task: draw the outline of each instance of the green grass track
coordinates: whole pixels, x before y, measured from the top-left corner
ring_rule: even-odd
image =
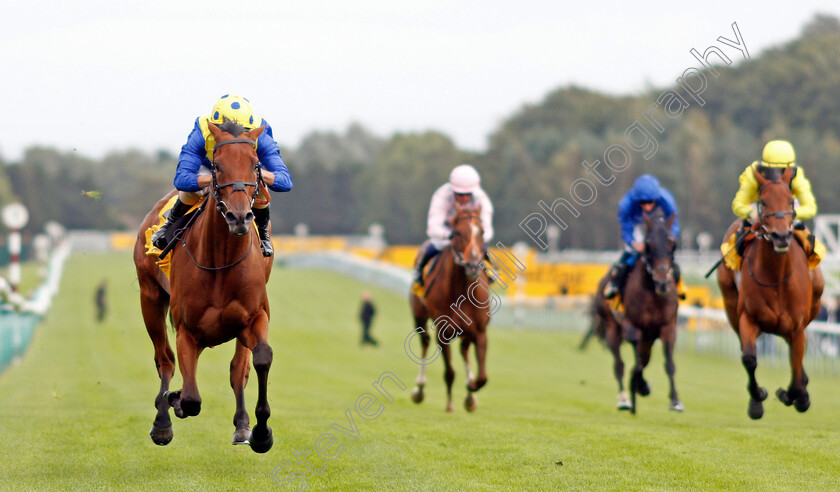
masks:
[[[490,324],[489,383],[479,394],[480,407],[473,415],[463,410],[463,364],[456,358],[455,414],[445,414],[441,362],[430,365],[426,401],[416,406],[408,397],[418,368],[404,353],[403,342],[411,327],[406,298],[327,272],[276,269],[269,285],[272,313],[270,342],[274,350],[269,389],[275,444],[270,452],[260,456],[244,446],[232,447],[234,400],[227,380],[232,343],[205,351],[199,362],[198,382],[203,400],[201,415],[185,420],[173,419],[175,438],[167,447],[154,446],[148,435],[154,415],[153,401],[159,384],[153,360],[153,351],[140,315],[136,275],[129,255],[74,255],[69,259],[59,294],[21,363],[0,374],[0,434],[4,439],[0,460],[0,490],[293,490],[299,481],[283,489],[272,482],[272,471],[287,459],[290,464],[274,475],[279,480],[294,472],[306,476],[310,490],[840,490],[840,380],[811,377],[811,409],[803,415],[769,397],[762,421],[747,418],[747,377],[739,361],[677,353],[677,385],[687,412],[679,414],[668,412],[667,385],[659,344],[647,373],[653,394],[639,401],[639,415],[616,411],[610,354],[594,343],[587,352],[577,352],[575,334],[501,329]],[[383,410],[376,420],[364,421],[355,411],[356,400],[384,372],[392,371],[409,387],[404,392],[386,382],[396,401],[380,400]],[[370,288],[378,308],[373,333],[382,342],[378,348],[360,348],[357,316],[362,289]],[[110,314],[102,325],[94,321],[93,290],[102,277],[109,280]],[[759,381],[772,393],[789,381],[789,373],[760,366]],[[330,430],[338,439],[329,452],[343,451],[330,462],[314,455],[316,439]],[[331,429],[333,423],[348,428],[347,408],[359,433],[355,439]],[[294,451],[307,451],[320,476],[296,461]],[[257,380],[253,376],[246,396],[253,423]],[[171,387],[180,388],[179,374]]]

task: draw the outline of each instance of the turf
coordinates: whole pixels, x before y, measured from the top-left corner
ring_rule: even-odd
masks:
[[[378,310],[372,334],[381,340],[378,348],[360,348],[357,316],[363,284],[326,272],[277,269],[269,285],[272,309],[271,338],[274,354],[269,390],[275,446],[268,454],[258,455],[247,447],[230,445],[234,404],[228,381],[228,364],[234,348],[229,344],[205,351],[200,360],[198,380],[203,399],[201,415],[187,420],[174,419],[174,442],[157,448],[148,437],[158,383],[151,345],[141,320],[135,272],[128,255],[74,255],[68,262],[60,293],[22,362],[0,374],[0,433],[7,443],[0,457],[0,488],[20,490],[140,489],[197,490],[272,489],[291,473],[305,475],[310,490],[700,490],[835,490],[840,488],[840,428],[837,424],[840,396],[837,379],[811,377],[812,408],[803,415],[769,397],[762,421],[747,418],[746,374],[738,361],[677,353],[677,385],[687,412],[678,414],[667,411],[667,384],[658,347],[647,374],[653,394],[639,401],[639,415],[615,411],[615,387],[608,353],[593,343],[587,352],[576,351],[577,334],[490,328],[489,385],[479,393],[480,407],[473,415],[463,410],[463,365],[456,360],[455,413],[445,414],[441,362],[431,364],[426,402],[415,406],[408,397],[418,367],[404,354],[403,342],[411,327],[405,296],[371,288]],[[388,370],[409,386],[405,391],[385,382],[396,401],[381,399],[382,413],[374,420],[364,420],[355,412],[356,399],[364,393],[378,394],[370,385]],[[328,452],[342,451],[332,462],[308,455],[319,476],[297,461],[294,451],[314,450],[317,438],[328,431],[338,438]],[[103,276],[109,279],[110,312],[104,324],[94,322],[93,291]],[[771,392],[788,383],[789,373],[760,366],[759,379]],[[353,438],[331,428],[331,423],[350,428],[345,410],[351,414],[359,437]],[[252,416],[256,397],[256,378],[252,378],[246,399]]]

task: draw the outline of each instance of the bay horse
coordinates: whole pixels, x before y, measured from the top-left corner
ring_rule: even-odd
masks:
[[[818,315],[824,282],[820,269],[809,270],[805,251],[798,241],[792,241],[795,214],[794,199],[790,186],[794,173],[793,168],[766,168],[767,177],[754,170],[759,186],[757,209],[756,239],[747,244],[743,253],[740,272],[734,272],[724,264],[718,269],[717,279],[724,298],[725,309],[729,322],[740,339],[743,365],[749,377],[748,390],[750,397],[747,414],[754,420],[763,417],[763,402],[767,397],[767,391],[758,385],[755,375],[757,364],[756,340],[760,333],[770,333],[784,338],[790,349],[791,381],[787,390],[779,388],[776,395],[787,406],[793,405],[800,412],[804,412],[811,406],[807,390],[808,378],[802,364],[806,346],[805,327]],[[736,220],[727,231],[725,239],[730,237],[737,230],[740,220]]]
[[[169,408],[180,418],[198,415],[202,407],[196,380],[197,361],[203,349],[236,339],[236,350],[230,366],[230,383],[236,399],[234,444],[249,444],[255,452],[264,453],[273,445],[272,430],[266,423],[271,413],[267,398],[268,373],[274,354],[267,342],[269,327],[269,305],[265,288],[272,267],[272,257],[264,258],[259,247],[260,240],[253,225],[254,216],[251,208],[261,183],[261,169],[254,145],[264,127],[247,132],[234,122],[225,122],[218,127],[210,122],[209,127],[216,142],[212,165],[213,185],[204,205],[205,211],[194,217],[192,227],[185,232],[171,253],[171,278],[167,278],[156,264],[157,257],[145,254],[146,230],[157,218],[160,210],[176,190],[171,192],[154,206],[141,225],[134,251],[134,257],[139,283],[143,318],[155,352],[155,363],[161,382],[155,401],[157,414],[149,435],[157,445],[167,445],[173,437]],[[249,375],[251,353],[258,378],[257,424],[251,432],[249,416],[245,408],[244,391]],[[183,390],[168,391],[175,367],[174,355],[167,337],[165,320],[168,309],[174,329],[178,360],[183,381]]]
[[[665,369],[670,382],[669,409],[683,412],[684,408],[678,396],[674,381],[675,367],[673,356],[676,334],[678,299],[674,274],[674,255],[676,248],[676,241],[671,231],[674,215],[666,221],[661,217],[652,218],[644,214],[645,229],[644,250],[629,273],[622,296],[624,315],[614,314],[603,294],[604,287],[609,280],[609,272],[599,283],[594,303],[594,331],[604,339],[614,358],[614,372],[619,388],[617,408],[636,413],[636,393],[647,397],[651,389],[643,376],[643,370],[650,361],[652,345],[658,337],[662,341],[665,358]],[[624,367],[620,352],[621,344],[625,339],[634,346],[635,362],[631,377],[629,399],[623,383]]]
[[[484,253],[483,231],[480,219],[481,207],[468,204],[463,206],[456,202],[455,214],[451,221],[453,233],[451,243],[441,253],[427,276],[425,283],[427,287],[425,298],[412,292],[409,299],[416,330],[421,338],[422,348],[422,357],[415,387],[411,394],[412,401],[419,404],[424,400],[424,388],[426,381],[425,366],[437,358],[437,352],[427,360],[426,356],[430,343],[430,337],[426,330],[428,320],[432,319],[436,329],[437,344],[444,361],[444,380],[447,386],[446,412],[454,411],[452,400],[452,385],[456,375],[451,364],[450,345],[459,334],[461,338],[460,349],[465,365],[468,392],[464,404],[466,409],[471,412],[477,408],[478,402],[475,393],[487,383],[486,365],[487,339],[486,329],[490,316],[490,293],[487,275],[483,267]],[[468,352],[471,344],[475,344],[475,354],[478,365],[478,374],[476,378],[470,367]]]

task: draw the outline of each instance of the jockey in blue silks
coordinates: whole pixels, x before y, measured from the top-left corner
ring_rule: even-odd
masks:
[[[286,192],[291,190],[293,185],[289,172],[280,154],[278,144],[274,141],[272,129],[268,123],[255,115],[248,100],[243,97],[226,94],[217,101],[210,115],[197,118],[193,129],[181,150],[173,184],[179,193],[166,221],[151,238],[151,242],[159,249],[166,248],[165,231],[174,221],[182,216],[207,193],[212,182],[211,165],[215,140],[209,129],[209,122],[220,126],[225,120],[234,121],[243,126],[246,131],[252,130],[264,125],[265,129],[256,141],[256,150],[261,166],[262,179],[269,189],[278,192]],[[259,234],[262,252],[265,257],[273,255],[273,248],[269,234],[270,212],[267,198],[261,188],[258,193],[252,209]]]
[[[673,215],[674,220],[671,226],[671,231],[675,238],[679,238],[678,210],[674,197],[668,190],[661,186],[658,180],[653,175],[645,174],[636,179],[633,186],[621,199],[618,206],[618,219],[621,225],[621,233],[624,244],[624,252],[618,261],[612,267],[610,273],[610,280],[605,287],[604,294],[607,299],[611,299],[623,290],[628,275],[644,248],[644,214],[652,214],[658,210],[666,221]],[[680,280],[679,267],[674,263],[675,282],[680,296],[684,297]]]

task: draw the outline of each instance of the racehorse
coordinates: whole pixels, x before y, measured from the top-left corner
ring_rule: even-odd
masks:
[[[684,408],[678,397],[674,381],[675,367],[673,357],[675,340],[678,302],[673,267],[676,242],[671,230],[674,216],[670,217],[667,221],[660,217],[654,218],[644,215],[645,231],[644,250],[629,274],[622,295],[624,314],[614,313],[603,293],[604,287],[609,279],[609,274],[600,280],[595,300],[595,312],[594,329],[603,338],[614,356],[614,373],[619,386],[618,409],[636,411],[636,393],[646,397],[650,392],[650,388],[643,376],[643,371],[650,359],[652,346],[657,338],[661,338],[666,361],[665,368],[670,381],[669,409],[683,412]],[[620,352],[621,342],[626,339],[633,345],[636,360],[630,383],[631,394],[629,400],[623,384],[624,366]]]
[[[236,339],[236,349],[230,368],[230,383],[236,399],[234,444],[249,444],[255,452],[267,452],[273,444],[272,430],[267,424],[270,413],[267,397],[267,380],[273,352],[267,342],[269,313],[266,285],[271,271],[272,257],[264,258],[259,247],[260,240],[254,227],[251,208],[262,182],[255,144],[264,127],[247,132],[234,122],[226,122],[218,127],[210,122],[209,127],[216,141],[212,165],[213,185],[204,205],[205,211],[194,217],[192,227],[179,240],[181,244],[171,251],[171,278],[167,279],[155,262],[156,258],[145,253],[146,230],[157,218],[160,210],[175,191],[171,192],[155,206],[142,223],[134,251],[134,257],[140,287],[142,315],[155,350],[155,362],[161,382],[160,389],[155,401],[157,412],[150,434],[156,445],[167,445],[173,437],[169,408],[180,418],[198,415],[202,405],[196,381],[197,358],[205,348]],[[258,380],[257,424],[251,432],[244,399],[244,389],[249,376],[251,353]],[[168,309],[175,332],[178,360],[183,381],[183,389],[171,393],[169,386],[175,367],[174,356],[167,337],[165,319]]]
[[[790,347],[791,382],[787,390],[779,388],[776,395],[786,406],[793,405],[801,413],[811,406],[807,389],[808,379],[802,365],[806,344],[805,327],[818,315],[824,282],[820,269],[809,270],[805,252],[798,241],[793,241],[794,199],[790,186],[794,168],[770,169],[767,177],[754,170],[759,185],[757,237],[746,245],[738,275],[723,264],[718,270],[718,282],[723,295],[727,316],[731,325],[740,338],[743,364],[749,377],[748,391],[751,397],[747,413],[753,420],[763,417],[763,402],[767,397],[767,391],[758,385],[755,375],[757,365],[756,339],[760,333],[770,333],[783,337]],[[734,234],[741,220],[737,220],[727,229],[726,238]]]
[[[425,365],[437,359],[438,351],[442,352],[445,366],[444,377],[447,387],[447,412],[453,412],[452,387],[455,376],[451,363],[450,344],[459,334],[461,338],[460,350],[465,364],[468,392],[464,404],[467,411],[474,411],[479,403],[474,393],[487,383],[486,367],[485,363],[487,347],[486,327],[490,317],[490,294],[487,275],[483,268],[484,251],[483,234],[480,218],[481,206],[461,205],[456,203],[456,212],[451,221],[453,232],[451,244],[442,251],[426,278],[426,294],[424,298],[412,292],[409,299],[416,330],[420,335],[422,346],[422,359],[415,387],[411,395],[413,402],[420,404],[423,400],[426,380]],[[426,330],[427,322],[430,318],[434,320],[439,350],[431,357],[426,358],[430,337]],[[474,377],[470,367],[468,352],[471,344],[475,344],[475,354],[478,364],[478,377]]]

